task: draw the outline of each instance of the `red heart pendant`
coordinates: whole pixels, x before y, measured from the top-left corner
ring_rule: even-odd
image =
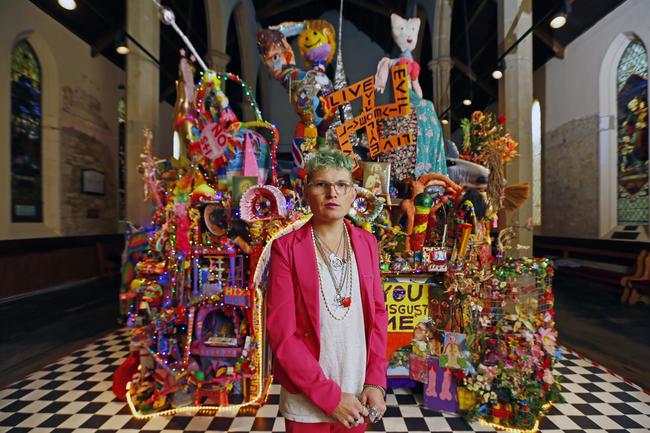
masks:
[[[351,297],[346,297],[341,300],[341,305],[346,308],[350,307],[351,303]]]

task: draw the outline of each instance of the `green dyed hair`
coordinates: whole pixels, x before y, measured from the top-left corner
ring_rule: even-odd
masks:
[[[309,160],[306,165],[307,177],[309,178],[316,172],[325,168],[344,169],[351,173],[354,168],[354,161],[342,153],[340,150],[331,148],[321,148]]]

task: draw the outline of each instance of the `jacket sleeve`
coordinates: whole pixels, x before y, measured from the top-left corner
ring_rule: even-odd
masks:
[[[341,389],[336,383],[325,376],[317,360],[306,345],[297,335],[294,288],[293,284],[292,271],[286,247],[276,240],[272,243],[270,263],[270,279],[268,288],[267,307],[267,322],[266,326],[268,338],[276,360],[299,390],[328,416],[335,410],[341,400]]]
[[[369,236],[368,240],[370,248],[371,259],[373,267],[373,283],[374,313],[374,322],[370,337],[368,362],[366,368],[366,376],[365,383],[368,384],[378,385],[386,389],[386,374],[388,363],[386,357],[387,335],[388,326],[387,323],[387,313],[384,300],[384,295],[379,265],[379,259],[377,242],[374,237]]]

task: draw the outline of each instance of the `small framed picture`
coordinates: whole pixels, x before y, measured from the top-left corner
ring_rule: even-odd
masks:
[[[439,361],[440,367],[452,369],[465,369],[468,361],[465,358],[466,348],[465,346],[466,334],[451,332],[445,332],[444,339],[443,353],[439,357]]]
[[[249,188],[258,184],[258,176],[233,176],[232,181],[232,187],[233,203],[235,207],[238,207],[240,199],[242,196]]]
[[[390,176],[390,163],[378,162],[365,162],[363,169],[363,187],[369,190],[374,194],[378,196],[389,196]]]
[[[103,172],[93,169],[81,169],[81,193],[95,195],[105,195],[105,175]]]

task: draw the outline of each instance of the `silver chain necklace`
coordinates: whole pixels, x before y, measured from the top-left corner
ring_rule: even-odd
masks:
[[[332,262],[332,257],[333,253],[330,254],[329,260],[323,246],[323,243],[315,232],[314,232],[317,249],[326,266],[334,284],[336,294],[335,298],[335,302],[337,305],[341,303],[342,298],[343,298],[341,294],[345,285],[347,275],[348,257],[341,259],[335,256],[337,261],[342,263],[338,266]],[[333,271],[336,269],[342,269],[342,273],[340,281],[337,281],[335,272]],[[348,255],[347,244],[344,248],[344,254]]]
[[[321,275],[320,268],[317,269],[319,280],[319,287],[324,304],[330,316],[337,320],[343,320],[349,314],[351,303],[352,287],[353,283],[351,259],[351,245],[346,227],[345,232],[346,241],[344,249],[346,258],[345,265],[340,283],[336,281],[332,267],[327,263],[327,259],[322,248],[318,244],[319,240],[312,226],[312,238],[315,249],[321,256],[327,267],[335,287],[336,294],[333,305],[345,308],[345,314],[341,317],[336,316],[330,308],[324,292],[324,288]],[[347,283],[347,296],[343,297],[343,289]]]
[[[330,254],[321,254],[324,259],[327,259],[334,269],[338,270],[342,268],[345,263],[345,257],[340,257],[337,253],[340,249],[341,245],[346,234],[344,226],[344,231],[342,232],[340,237],[339,242],[335,250],[330,249],[324,241],[314,232],[314,233],[318,246],[321,247],[321,252],[323,251],[323,247]]]

